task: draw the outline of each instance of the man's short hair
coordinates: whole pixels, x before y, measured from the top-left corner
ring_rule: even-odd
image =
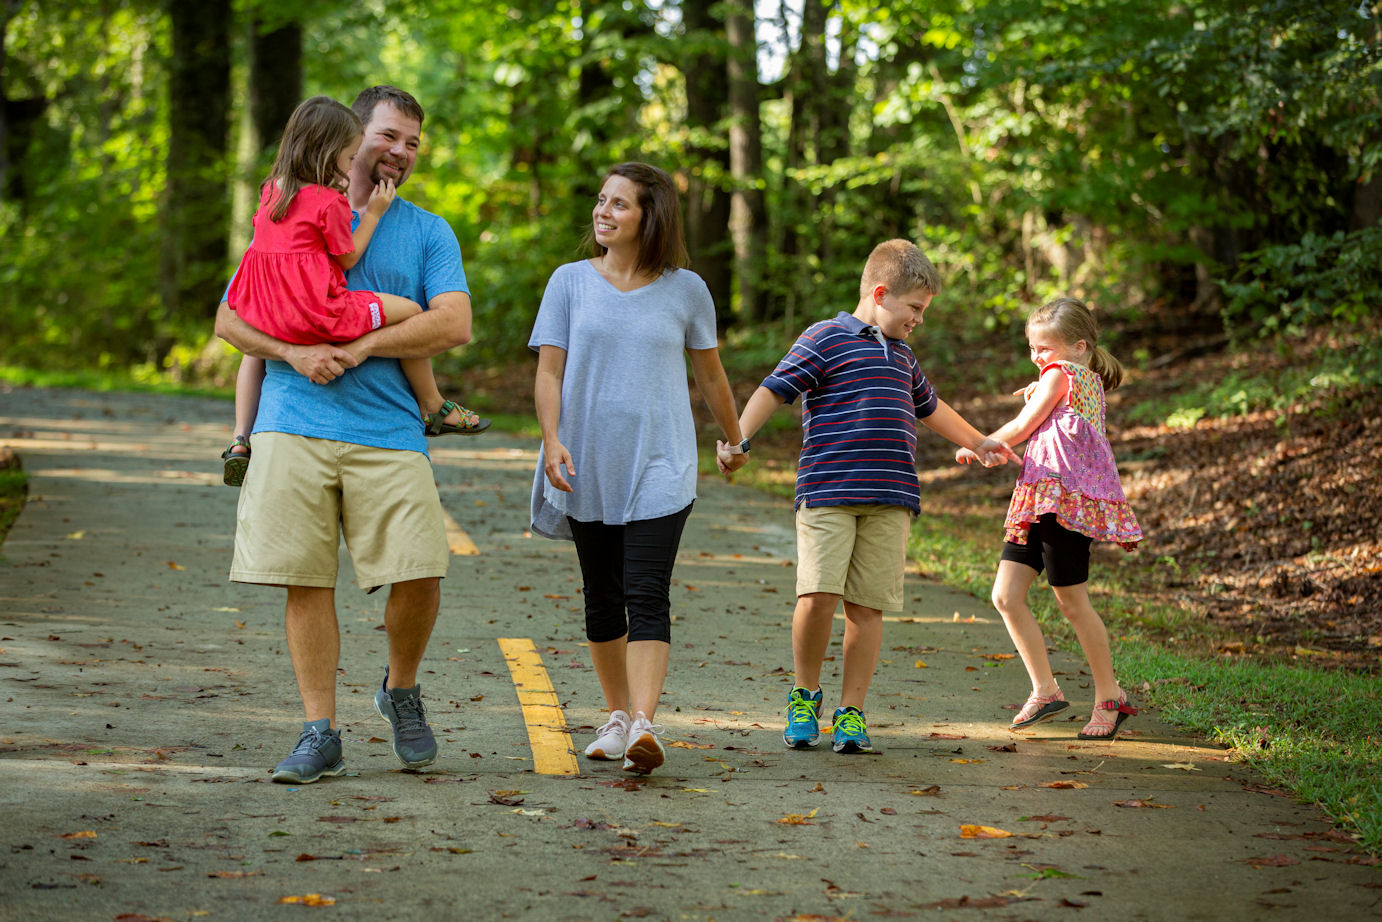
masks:
[[[897,238],[878,244],[867,259],[861,278],[860,297],[865,298],[878,284],[882,284],[892,293],[900,295],[920,289],[934,295],[940,294],[941,280],[937,269],[915,244],[905,239]]]
[[[352,108],[363,124],[368,125],[379,102],[386,102],[403,115],[413,118],[421,125],[424,119],[424,110],[415,98],[409,93],[391,85],[375,85],[362,91],[353,102]]]

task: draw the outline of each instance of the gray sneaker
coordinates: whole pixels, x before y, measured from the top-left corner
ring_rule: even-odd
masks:
[[[331,730],[329,718],[310,722],[305,722],[298,743],[289,756],[274,768],[271,780],[278,783],[309,784],[324,776],[339,776],[345,772],[340,735],[340,730]]]
[[[388,689],[387,685],[388,671],[386,667],[384,680],[374,699],[375,706],[380,715],[392,724],[394,733],[393,751],[407,769],[420,769],[436,761],[438,746],[432,731],[426,720],[425,708],[420,696],[420,685],[409,688]]]

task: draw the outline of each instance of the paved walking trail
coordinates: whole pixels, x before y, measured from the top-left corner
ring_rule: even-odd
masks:
[[[222,401],[37,389],[0,389],[0,441],[22,454],[32,495],[0,558],[0,920],[287,919],[654,919],[699,920],[925,918],[959,907],[982,919],[1366,919],[1382,914],[1382,877],[1332,836],[1318,811],[1268,789],[1216,747],[1179,734],[1145,710],[1115,744],[1076,741],[1091,692],[1072,657],[1055,657],[1077,715],[1019,736],[1005,728],[1027,685],[1002,627],[984,601],[910,579],[907,617],[889,623],[868,712],[876,756],[784,751],[780,738],[782,705],[789,689],[793,542],[789,503],[706,477],[677,563],[671,676],[660,720],[672,741],[667,766],[646,780],[630,780],[616,765],[574,758],[603,719],[581,627],[578,571],[571,546],[524,535],[535,444],[499,435],[444,441],[432,457],[444,504],[457,526],[454,558],[421,682],[443,750],[434,771],[402,773],[370,702],[384,664],[383,597],[358,591],[345,564],[338,599],[343,632],[340,711],[349,775],[300,788],[269,784],[266,773],[294,744],[301,717],[281,627],[282,591],[227,583],[237,491],[221,486],[218,453],[228,439],[231,405]],[[966,838],[965,826],[992,827],[997,838]],[[827,709],[840,678],[826,670]]]

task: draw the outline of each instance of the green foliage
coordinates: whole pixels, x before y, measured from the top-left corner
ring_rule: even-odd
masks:
[[[1328,236],[1307,232],[1299,243],[1267,246],[1243,258],[1234,281],[1223,283],[1229,299],[1224,311],[1226,323],[1245,337],[1274,337],[1282,335],[1298,335],[1307,329],[1333,323],[1352,324],[1366,320],[1382,298],[1382,223],[1351,232],[1338,230]]]

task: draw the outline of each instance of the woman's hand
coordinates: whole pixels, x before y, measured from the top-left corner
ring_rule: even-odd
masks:
[[[570,493],[573,489],[566,476],[575,477],[574,464],[568,450],[562,443],[554,441],[544,445],[544,471],[549,483],[558,490]],[[562,473],[565,468],[565,477]]]

